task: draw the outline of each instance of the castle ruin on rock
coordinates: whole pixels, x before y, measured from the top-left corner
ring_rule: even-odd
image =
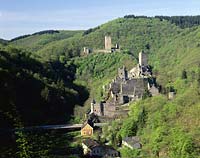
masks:
[[[143,98],[144,95],[149,94],[152,96],[158,95],[159,91],[157,87],[156,88],[156,83],[155,78],[152,77],[152,72],[147,60],[147,54],[142,51],[142,52],[139,53],[139,63],[129,71],[128,72],[125,66],[122,66],[124,67],[118,69],[118,74],[116,78],[108,85],[106,91],[108,91],[108,95],[105,100],[99,103],[96,103],[94,99],[91,104],[91,113],[92,113],[98,116],[113,117],[114,117],[123,113],[123,111],[118,110],[120,106],[128,103],[131,101],[136,101]]]

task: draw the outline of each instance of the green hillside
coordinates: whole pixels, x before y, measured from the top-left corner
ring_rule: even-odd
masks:
[[[76,69],[73,64],[69,65],[66,63],[61,63],[58,61],[45,62],[41,62],[31,57],[31,54],[15,48],[10,47],[6,47],[0,51],[0,78],[1,82],[0,87],[0,111],[1,115],[0,124],[0,128],[4,128],[8,127],[12,128],[20,126],[27,126],[47,124],[64,123],[68,122],[73,114],[73,109],[75,105],[83,105],[84,102],[88,95],[86,88],[75,84],[73,82]]]
[[[39,50],[45,46],[46,45],[52,42],[57,41],[64,39],[66,39],[74,36],[83,32],[84,31],[61,31],[63,30],[53,33],[35,33],[32,35],[22,36],[12,40],[9,42],[15,46],[19,46],[18,47],[27,49],[28,51],[32,51],[34,52]]]
[[[176,36],[172,38],[159,49],[150,55],[150,63],[154,68],[154,70],[157,74],[158,71],[158,78],[161,82],[162,84],[166,84],[169,80],[174,81],[181,74],[184,69],[189,73],[193,73],[197,72],[197,68],[200,62],[199,45],[200,41],[199,36],[200,38],[200,28],[198,27],[192,27],[194,28],[186,29],[182,30],[182,32]],[[168,80],[165,79],[167,78]]]
[[[19,40],[14,41],[15,45],[20,45],[23,47],[30,45],[30,51],[35,47],[38,49],[32,53],[41,56],[41,60],[47,61],[50,60],[57,60],[64,61],[71,60],[76,65],[77,69],[76,73],[77,77],[75,82],[85,85],[90,89],[90,97],[95,97],[99,100],[102,99],[102,86],[112,80],[112,79],[116,74],[117,68],[122,66],[124,63],[130,69],[136,62],[139,51],[143,50],[149,54],[149,64],[153,67],[153,71],[157,78],[158,83],[162,86],[163,92],[178,78],[185,69],[188,74],[195,74],[199,63],[198,53],[199,43],[199,28],[195,26],[183,29],[167,20],[160,20],[160,18],[127,18],[119,18],[97,27],[83,32],[80,32],[68,38],[63,37],[62,32],[54,34],[33,35]],[[119,43],[121,50],[120,54],[98,54],[90,55],[87,57],[75,57],[80,55],[83,47],[86,46],[93,49],[103,49],[104,45],[104,37],[106,34],[110,34],[112,38],[112,44]],[[45,43],[45,39],[53,40],[55,36],[60,39],[53,42]],[[59,38],[59,35],[64,38]],[[25,42],[29,43],[26,46]],[[134,59],[134,62],[130,61]]]
[[[153,73],[156,77],[158,83],[161,87],[161,95],[157,97],[150,97],[130,105],[130,112],[128,118],[118,121],[114,121],[111,129],[107,128],[103,129],[102,141],[108,141],[112,145],[117,148],[117,143],[119,138],[136,135],[140,137],[144,147],[139,151],[131,151],[125,148],[120,149],[123,157],[146,157],[195,158],[199,157],[200,147],[200,131],[199,127],[200,121],[200,52],[200,28],[196,21],[194,26],[187,22],[180,24],[184,27],[179,27],[179,19],[174,23],[166,18],[120,18],[86,31],[62,31],[52,34],[39,34],[33,35],[11,42],[9,44],[22,49],[16,49],[9,46],[1,46],[0,59],[0,68],[1,86],[0,91],[1,111],[4,121],[3,127],[15,126],[14,121],[15,116],[20,116],[20,122],[24,122],[21,126],[31,123],[32,124],[66,122],[74,113],[76,117],[84,115],[89,109],[90,99],[95,98],[98,102],[106,96],[102,90],[102,86],[108,84],[117,74],[117,69],[124,65],[129,69],[133,67],[137,62],[138,53],[142,50],[148,53],[149,63],[152,67]],[[112,44],[119,43],[121,51],[113,53],[101,53],[94,50],[104,48],[104,36],[108,34],[112,36]],[[80,56],[82,49],[85,46],[92,48],[94,52],[86,56]],[[168,100],[167,97],[169,90],[175,91],[176,95],[174,100]],[[33,121],[31,118],[37,118]]]
[[[181,29],[167,21],[161,21],[155,18],[153,19],[130,19],[120,18],[115,20],[114,20],[100,26],[95,29],[92,29],[85,31],[87,33],[77,34],[75,36],[61,40],[49,43],[42,46],[37,43],[46,43],[43,39],[42,35],[40,39],[39,38],[37,42],[37,36],[29,37],[23,39],[18,41],[22,41],[21,45],[16,40],[14,45],[19,45],[26,48],[30,43],[34,49],[34,47],[38,48],[35,53],[42,56],[44,58],[59,58],[59,56],[63,55],[67,58],[70,58],[74,56],[80,55],[81,52],[84,46],[94,49],[104,49],[104,36],[109,33],[112,37],[113,44],[119,43],[122,50],[127,51],[136,56],[141,49],[148,51],[153,51],[160,47],[165,43],[167,39],[179,33]],[[52,38],[53,35],[44,35]],[[33,38],[34,42],[31,41]]]
[[[0,38],[0,43],[1,47],[2,45],[6,45],[8,42],[8,41]]]

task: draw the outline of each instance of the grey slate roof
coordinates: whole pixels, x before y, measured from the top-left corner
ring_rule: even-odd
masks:
[[[120,91],[120,84],[122,83],[118,82],[114,82],[113,84],[112,82],[112,86],[111,89],[113,93],[114,94],[118,94]]]
[[[141,145],[139,137],[135,136],[131,137],[126,137],[122,140],[134,148],[141,148],[142,145]]]
[[[145,89],[146,86],[148,81],[146,79],[142,78],[136,78],[138,79],[134,79],[128,80],[127,79],[126,84],[122,84],[122,94],[125,95],[140,95],[144,93]]]
[[[83,144],[84,144],[90,149],[91,149],[97,146],[100,146],[100,144],[96,141],[92,139],[85,139],[84,141],[83,139]]]

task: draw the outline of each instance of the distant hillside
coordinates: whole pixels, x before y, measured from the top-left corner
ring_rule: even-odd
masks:
[[[111,130],[107,127],[103,129],[104,135],[103,140],[110,143],[117,148],[120,138],[136,135],[140,137],[143,145],[142,149],[138,151],[125,149],[120,149],[123,157],[146,157],[195,158],[199,156],[200,146],[200,134],[199,130],[200,104],[200,26],[196,23],[190,22],[187,28],[187,18],[182,20],[184,27],[180,26],[177,19],[174,23],[165,17],[150,18],[142,17],[126,17],[124,18],[119,18],[91,29],[84,31],[59,31],[59,33],[49,34],[38,34],[29,36],[12,42],[7,46],[1,47],[0,56],[0,111],[2,119],[1,126],[6,127],[21,126],[25,124],[58,123],[68,120],[72,113],[83,118],[84,114],[88,111],[90,104],[90,100],[94,98],[99,101],[103,99],[105,92],[102,91],[102,86],[108,84],[117,74],[117,69],[124,65],[129,69],[134,66],[137,62],[138,53],[143,49],[148,55],[150,64],[159,84],[161,85],[161,94],[157,97],[150,97],[130,105],[130,110],[129,117],[118,122],[113,122]],[[119,43],[121,51],[113,53],[106,53],[95,52],[95,49],[104,49],[104,36],[108,34],[111,35],[113,44]],[[92,48],[94,52],[86,56],[79,56],[84,46]],[[174,100],[167,100],[167,93],[172,90],[175,94]],[[28,50],[26,51],[10,47],[13,45]],[[14,124],[20,122],[14,118],[20,119],[22,124]],[[75,105],[84,105],[84,107]]]
[[[199,28],[196,26],[182,29],[174,24],[171,23],[170,20],[160,20],[167,18],[162,16],[154,18],[142,17],[134,17],[130,15],[123,18],[119,18],[94,28],[83,31],[59,31],[59,33],[49,34],[38,34],[11,42],[11,44],[25,48],[31,51],[35,55],[41,56],[41,59],[46,61],[51,60],[69,60],[79,56],[84,46],[91,48],[95,51],[95,49],[104,49],[104,35],[111,34],[113,44],[119,43],[122,54],[128,54],[136,59],[140,51],[143,50],[149,55],[149,63],[153,68],[154,74],[156,74],[158,82],[163,86],[163,88],[167,86],[169,81],[172,82],[176,80],[185,68],[190,73],[196,70],[199,60],[198,47],[199,49]],[[97,57],[100,59],[102,55],[89,55],[89,57],[84,57],[78,58],[74,61],[82,60],[88,64],[86,65],[76,62],[78,70],[80,66],[81,76],[90,79],[86,81],[94,80],[94,71],[88,71],[89,70],[93,70],[95,66],[103,67],[100,61],[93,63]],[[101,76],[101,69],[97,69],[95,76]],[[106,60],[107,63],[112,62],[108,54]],[[198,22],[198,15],[197,17],[192,17],[192,22],[196,18]],[[188,17],[179,17],[188,21]],[[131,67],[133,63],[129,62],[127,66]],[[176,17],[170,17],[170,19],[174,19]],[[122,63],[117,66],[122,66]],[[84,68],[87,71],[83,71]],[[106,72],[106,69],[102,70]]]
[[[136,19],[140,18],[149,19],[157,18],[161,20],[162,22],[162,20],[166,20],[172,23],[173,24],[175,24],[181,28],[187,28],[195,26],[199,26],[200,24],[200,15],[194,16],[157,16],[153,17],[143,16],[127,15],[123,17],[126,18],[132,18]]]
[[[8,41],[0,38],[0,44],[3,44],[4,45],[8,43]]]
[[[47,44],[52,42],[57,41],[64,39],[66,39],[72,37],[77,34],[82,33],[82,31],[60,31],[49,30],[45,31],[42,31],[34,33],[30,35],[26,35],[18,37],[15,38],[10,41],[11,44],[18,47],[27,49],[29,51],[33,51],[33,52],[37,51],[42,48]]]
[[[63,31],[48,33],[48,31],[42,31],[18,40],[14,40],[11,44],[25,48],[47,58],[59,58],[60,55],[64,55],[69,58],[79,55],[85,45],[86,46],[95,49],[102,49],[104,45],[104,35],[109,34],[112,36],[113,44],[118,43],[122,49],[122,50],[129,51],[136,56],[138,51],[142,49],[146,49],[146,51],[153,51],[153,49],[156,49],[163,45],[167,39],[181,32],[180,28],[184,28],[196,26],[200,25],[200,16],[158,16],[152,17],[140,16],[128,15],[123,18],[119,18],[94,28],[89,29],[85,31]]]
[[[31,34],[24,35],[17,37],[16,37],[10,40],[10,42],[11,42],[25,38],[29,37],[30,36],[39,35],[48,34],[52,34],[59,33],[59,31],[55,30],[43,30],[45,31],[41,31]]]
[[[199,52],[200,42],[200,27],[194,27],[192,28],[183,30],[181,33],[173,37],[160,48],[154,52],[153,51],[150,55],[150,63],[153,67],[154,70],[157,75],[159,81],[164,85],[165,85],[169,82],[173,82],[174,81],[179,77],[181,76],[181,73],[185,70],[190,76],[193,72],[193,76],[194,78],[197,74],[197,70],[199,66],[200,62],[200,56]]]
[[[166,21],[161,22],[157,19],[128,19],[120,18],[107,23],[100,26],[89,33],[83,34],[81,38],[76,39],[76,38],[61,41],[57,43],[53,43],[46,46],[37,53],[42,54],[48,51],[53,53],[54,51],[58,52],[62,54],[66,54],[68,49],[71,48],[71,54],[74,55],[80,54],[80,52],[84,46],[95,49],[104,49],[104,36],[107,34],[111,34],[113,46],[117,43],[120,45],[121,50],[127,51],[136,56],[138,52],[144,49],[148,51],[149,49],[153,49],[160,46],[164,40],[172,35],[177,33],[179,29],[176,26],[172,25]],[[63,48],[60,51],[59,48]]]

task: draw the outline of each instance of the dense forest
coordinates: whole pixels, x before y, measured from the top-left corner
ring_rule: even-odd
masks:
[[[57,30],[43,30],[45,31],[40,31],[32,34],[24,35],[11,39],[10,41],[14,41],[28,37],[34,35],[39,35],[46,34],[50,34],[59,33],[59,31]]]
[[[200,84],[200,58],[199,54],[200,42],[200,37],[199,16],[160,16],[152,17],[128,15],[123,18],[119,18],[91,29],[83,31],[65,31],[61,30],[54,32],[44,31],[10,41],[0,41],[0,122],[1,128],[11,128],[22,127],[30,125],[39,125],[46,124],[80,122],[84,120],[84,116],[90,107],[90,102],[94,97],[98,102],[106,96],[102,90],[102,86],[108,84],[117,74],[117,69],[125,65],[129,71],[138,61],[138,53],[143,49],[148,55],[149,63],[152,67],[153,73],[156,76],[158,84],[161,85],[161,94],[157,97],[148,97],[138,102],[131,103],[128,117],[120,120],[112,121],[112,128],[108,127],[103,128],[101,138],[94,136],[120,150],[122,157],[148,157],[194,158],[199,157],[200,147],[200,134],[199,130],[200,118],[200,94],[199,90]],[[6,148],[0,149],[0,152],[5,154],[5,157],[11,157],[16,152],[18,157],[30,157],[30,154],[36,156],[40,155],[45,156],[51,155],[53,151],[59,151],[58,146],[66,144],[65,148],[68,154],[75,152],[81,148],[76,144],[72,144],[73,138],[77,138],[78,133],[66,134],[61,134],[51,132],[45,135],[36,134],[32,137],[30,133],[19,133],[14,140],[16,140],[14,150],[10,150]],[[127,136],[136,136],[140,136],[143,146],[142,150],[130,150],[126,148],[119,148],[118,145],[119,140]],[[110,53],[107,54],[95,51],[104,48],[104,35],[111,34],[113,46],[117,43],[120,45],[120,52]],[[167,95],[168,89],[173,89],[176,94],[175,100],[168,100]],[[91,48],[93,52],[87,56],[81,56],[84,46]]]
[[[0,50],[0,64],[1,68],[0,72],[1,80],[0,96],[1,113],[1,128],[4,127],[15,128],[15,117],[19,115],[23,125],[26,126],[45,124],[62,123],[67,122],[70,118],[70,114],[73,114],[73,107],[76,105],[82,105],[87,97],[88,93],[85,87],[73,84],[73,80],[75,79],[76,66],[72,64],[62,63],[59,61],[51,61],[43,63],[30,57],[31,54],[15,48],[9,47],[5,50]]]
[[[143,16],[127,15],[123,17],[126,18],[136,18],[134,19],[143,18],[147,18],[145,19],[150,18],[148,19],[156,18],[160,19],[162,22],[162,20],[166,20],[172,23],[173,24],[175,24],[180,27],[183,28],[191,27],[200,25],[200,16],[157,16],[153,17]]]

